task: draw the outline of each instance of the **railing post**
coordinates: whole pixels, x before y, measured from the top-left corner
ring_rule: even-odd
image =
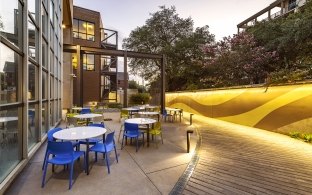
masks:
[[[190,125],[192,125],[192,118],[194,114],[190,114]]]
[[[190,134],[193,134],[193,130],[187,130],[187,153],[189,153],[190,149]]]

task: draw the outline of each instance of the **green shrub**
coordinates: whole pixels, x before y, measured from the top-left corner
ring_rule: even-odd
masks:
[[[297,139],[301,138],[300,137],[300,133],[296,131],[292,132],[289,133],[290,137]]]
[[[149,102],[150,96],[148,93],[137,93],[139,94],[134,94],[130,96],[130,100],[129,103],[135,105],[145,104]]]
[[[304,136],[303,137],[305,142],[312,142],[312,134],[304,134]]]
[[[122,108],[122,105],[120,103],[110,102],[108,104],[107,102],[107,107],[110,108]]]

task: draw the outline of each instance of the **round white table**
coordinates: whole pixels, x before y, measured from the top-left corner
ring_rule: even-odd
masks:
[[[129,116],[132,117],[133,113],[133,112],[137,112],[142,109],[139,107],[129,107],[127,108],[122,108],[122,110],[126,110],[129,111]]]
[[[83,110],[82,109],[82,107],[73,107],[70,109],[77,111]]]
[[[156,120],[155,119],[145,118],[130,118],[132,119],[127,119],[126,118],[125,123],[129,123],[141,125],[147,125],[148,129],[147,127],[147,145],[149,148],[149,132],[150,126],[148,125],[156,123]]]
[[[73,117],[81,119],[86,119],[87,123],[88,126],[89,123],[91,118],[92,119],[93,118],[103,116],[100,114],[95,114],[92,113],[88,114],[82,114],[76,115]]]
[[[56,139],[71,141],[76,140],[83,140],[85,139],[87,143],[86,146],[86,166],[87,174],[89,174],[89,139],[92,138],[102,135],[103,135],[103,140],[105,140],[105,134],[107,130],[105,128],[97,127],[88,126],[84,127],[76,127],[72,128],[64,129],[53,134],[53,137]]]
[[[158,112],[145,111],[143,112],[138,112],[138,114],[143,115],[149,116],[153,116],[157,115],[158,119],[159,122],[159,117],[160,113]]]
[[[0,123],[9,122],[10,121],[14,121],[18,120],[18,117],[0,117]]]

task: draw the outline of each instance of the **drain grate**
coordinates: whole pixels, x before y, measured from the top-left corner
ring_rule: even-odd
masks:
[[[198,139],[193,157],[192,158],[186,169],[173,188],[170,193],[170,195],[182,194],[183,191],[186,185],[194,170],[196,166],[199,159],[199,150],[201,143],[201,137],[198,131],[197,130]]]

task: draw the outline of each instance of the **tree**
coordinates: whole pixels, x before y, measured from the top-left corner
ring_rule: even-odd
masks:
[[[212,56],[207,62],[206,67],[213,73],[207,80],[207,78],[202,82],[206,82],[211,87],[220,87],[238,85],[252,84],[263,83],[267,76],[270,72],[274,71],[274,64],[277,60],[277,54],[274,50],[273,52],[268,51],[263,47],[258,45],[252,35],[248,33],[241,33],[232,37],[226,37],[222,40],[214,44],[206,46],[205,50],[208,55]]]
[[[300,8],[298,12],[293,13],[285,17],[267,22],[265,21],[257,23],[254,27],[250,27],[247,31],[253,34],[257,42],[264,46],[267,50],[274,51],[274,50],[278,51],[281,61],[275,65],[276,71],[271,76],[277,76],[277,78],[288,78],[307,79],[311,78],[312,58],[312,10],[312,1],[308,0],[304,6]],[[295,75],[288,75],[293,73]]]
[[[137,28],[131,32],[129,37],[123,40],[123,48],[129,50],[140,52],[165,54],[167,61],[166,71],[167,87],[170,90],[179,90],[186,89],[188,85],[193,84],[198,81],[198,77],[201,73],[200,69],[202,68],[205,55],[202,49],[203,45],[210,43],[214,40],[214,36],[209,33],[208,26],[198,28],[194,31],[192,19],[190,17],[185,19],[179,17],[176,11],[175,7],[166,8],[165,6],[161,6],[159,11],[153,13],[143,26]],[[131,59],[129,66],[132,73],[141,75],[150,82],[158,80],[160,71],[160,61],[141,59]]]

